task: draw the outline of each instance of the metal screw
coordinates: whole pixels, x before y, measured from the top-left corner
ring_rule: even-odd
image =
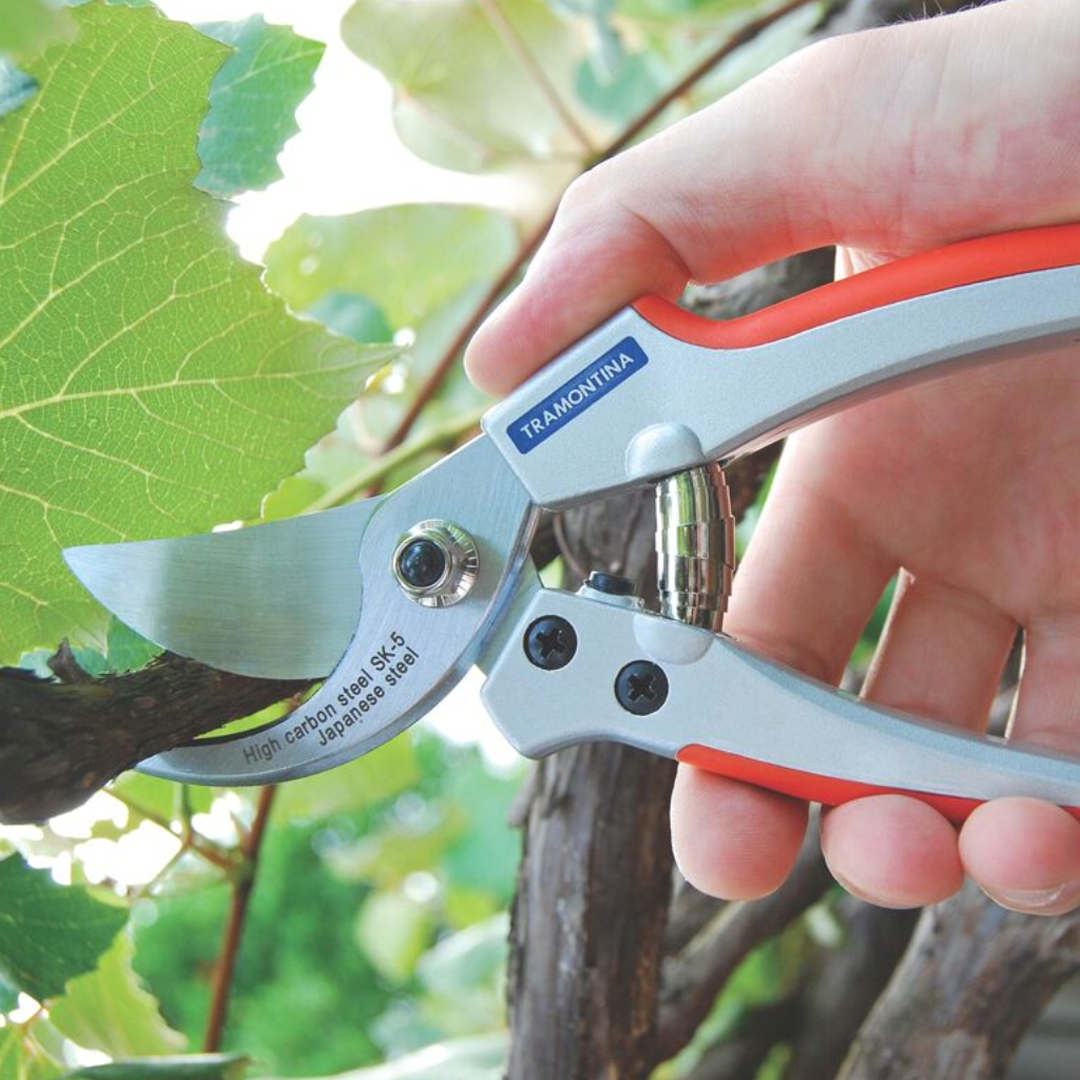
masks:
[[[556,616],[546,616],[533,621],[526,631],[523,642],[525,653],[530,662],[541,669],[551,671],[560,669],[569,664],[577,650],[577,636],[571,624],[563,618]]]
[[[625,665],[618,674],[615,681],[615,695],[621,707],[636,715],[648,715],[657,711],[665,704],[669,690],[669,683],[664,671],[657,665],[649,661],[639,660]]]

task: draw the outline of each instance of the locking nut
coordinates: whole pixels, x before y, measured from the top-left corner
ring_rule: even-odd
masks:
[[[434,608],[448,607],[465,598],[474,586],[479,574],[479,557],[474,540],[465,530],[446,520],[425,520],[410,528],[399,540],[391,561],[391,571],[406,596],[422,606]]]

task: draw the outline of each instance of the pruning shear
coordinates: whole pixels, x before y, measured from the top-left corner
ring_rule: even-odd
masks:
[[[421,718],[476,663],[485,672],[484,705],[511,743],[530,757],[585,740],[614,740],[783,793],[831,805],[872,793],[902,791],[961,821],[978,803],[1003,795],[1035,795],[1080,813],[1080,760],[974,733],[865,703],[754,653],[720,631],[734,566],[734,527],[720,463],[765,445],[806,423],[870,397],[971,364],[1080,345],[1080,224],[983,237],[899,260],[726,323],[704,320],[656,297],[642,298],[585,336],[484,416],[482,434],[399,489],[344,507],[253,528],[188,537],[67,549],[67,563],[88,589],[124,622],[164,648],[221,669],[251,676],[324,680],[313,694],[284,719],[231,737],[207,737],[142,762],[144,772],[188,782],[234,785],[276,782],[328,769],[375,748]],[[649,483],[657,486],[660,612],[648,611],[627,580],[596,573],[575,593],[544,588],[527,554],[540,509],[557,510]]]

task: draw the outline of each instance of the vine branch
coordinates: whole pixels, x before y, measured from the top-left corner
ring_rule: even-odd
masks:
[[[212,996],[204,1042],[204,1053],[217,1052],[220,1048],[227,1017],[236,964],[251,896],[255,884],[262,844],[277,788],[275,784],[260,788],[255,815],[251,826],[241,842],[242,863],[232,877],[232,897],[219,955],[215,968]]]

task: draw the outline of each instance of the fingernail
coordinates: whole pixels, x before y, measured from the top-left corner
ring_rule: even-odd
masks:
[[[894,910],[908,910],[921,905],[917,902],[890,898],[879,895],[874,895],[856,886],[829,865],[830,872],[840,886],[855,898],[869,904],[879,907]]]
[[[1080,901],[1080,880],[1074,880],[1046,889],[984,890],[990,898],[1003,907],[1025,913],[1032,913],[1069,908]]]

